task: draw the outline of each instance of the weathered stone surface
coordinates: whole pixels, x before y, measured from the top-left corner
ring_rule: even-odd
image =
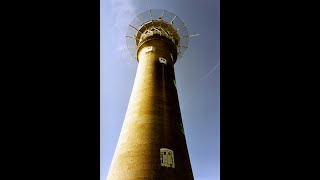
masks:
[[[107,180],[135,180],[139,179],[192,180],[193,176],[187,148],[185,137],[182,130],[183,129],[177,92],[174,83],[175,78],[174,73],[174,65],[175,59],[171,60],[171,53],[176,58],[176,50],[172,43],[161,37],[157,37],[149,39],[138,48],[138,58],[139,64],[133,88],[125,118],[117,146],[109,172]],[[161,166],[160,157],[160,148],[168,148],[174,152],[174,160],[175,168]],[[167,59],[167,64],[159,63],[159,57]],[[152,46],[152,51],[145,53],[145,48]]]

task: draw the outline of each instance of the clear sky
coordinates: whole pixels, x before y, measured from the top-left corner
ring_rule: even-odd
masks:
[[[220,0],[149,0],[149,5],[151,9],[164,9],[177,15],[187,26],[189,34],[200,34],[199,36],[191,37],[189,41],[189,47],[181,59],[176,62],[175,67],[176,82],[178,93],[182,118],[193,172],[195,180],[216,180],[220,179]],[[100,6],[101,26],[100,33],[101,37],[100,48],[101,59],[100,66],[101,70],[100,119],[100,180],[106,180],[108,172],[120,133],[131,93],[138,64],[130,54],[126,47],[126,40],[125,38],[129,23],[139,14],[148,10],[147,0],[100,0]]]

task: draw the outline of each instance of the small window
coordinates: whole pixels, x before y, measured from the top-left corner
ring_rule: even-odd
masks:
[[[167,60],[164,58],[160,57],[159,60],[160,63],[167,64]]]
[[[152,46],[150,46],[146,48],[145,53],[152,51]]]
[[[160,154],[161,166],[175,168],[174,157],[174,152],[171,150],[167,148],[161,148],[160,150]]]

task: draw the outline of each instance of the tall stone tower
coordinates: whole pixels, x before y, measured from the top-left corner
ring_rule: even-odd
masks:
[[[177,59],[181,57],[183,53],[187,48],[189,36],[185,24],[175,15],[164,10],[148,10],[135,18],[129,25],[127,36],[127,43],[129,51],[132,55],[139,63],[135,80],[126,115],[107,179],[110,180],[133,180],[144,179],[179,180],[193,180],[193,175],[188,153],[177,93],[174,69],[174,65]]]

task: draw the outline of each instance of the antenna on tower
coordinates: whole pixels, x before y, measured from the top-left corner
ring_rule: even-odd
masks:
[[[199,36],[199,34],[194,34],[196,35],[190,35],[189,38],[192,37]]]
[[[149,0],[147,0],[147,5],[149,10],[151,10],[150,7]]]

